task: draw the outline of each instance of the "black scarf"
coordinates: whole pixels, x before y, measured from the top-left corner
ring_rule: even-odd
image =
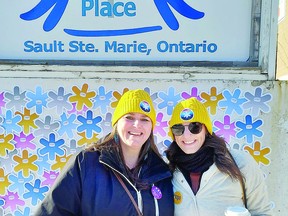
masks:
[[[176,145],[176,151],[173,158],[173,163],[174,163],[182,170],[186,172],[191,172],[195,173],[199,172],[202,173],[208,170],[210,166],[214,163],[214,158],[213,160],[214,154],[214,149],[211,147],[203,146],[195,153],[191,154],[187,154],[183,152],[179,146],[175,143]]]

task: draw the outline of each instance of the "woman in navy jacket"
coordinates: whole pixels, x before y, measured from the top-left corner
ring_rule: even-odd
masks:
[[[166,164],[162,159],[158,152],[153,139],[153,128],[156,122],[156,114],[150,97],[145,91],[137,89],[126,92],[121,98],[114,112],[112,120],[113,129],[112,132],[102,139],[77,155],[67,163],[65,168],[58,177],[53,186],[39,207],[36,212],[36,216],[48,215],[67,216],[65,215],[102,216],[125,215],[129,216],[138,215],[137,211],[131,200],[118,179],[116,175],[120,176],[136,203],[141,214],[149,216],[158,215],[172,216],[174,212],[173,191],[171,180],[172,176]]]

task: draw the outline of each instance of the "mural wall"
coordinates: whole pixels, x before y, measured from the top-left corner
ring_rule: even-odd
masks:
[[[273,160],[271,153],[275,145],[271,141],[271,121],[276,97],[277,101],[279,89],[270,83],[257,84],[243,81],[236,82],[210,81],[181,82],[163,81],[158,83],[141,81],[89,80],[17,79],[9,79],[1,78],[0,95],[0,215],[26,216],[32,215],[35,208],[43,199],[66,163],[72,155],[78,152],[90,143],[96,141],[111,130],[111,119],[114,109],[123,93],[129,89],[141,88],[146,90],[152,97],[157,113],[157,123],[154,131],[157,145],[161,153],[165,156],[164,152],[171,142],[168,133],[168,123],[172,110],[176,103],[183,99],[194,97],[203,102],[209,111],[213,122],[213,131],[217,134],[223,136],[231,147],[245,151],[252,155],[262,169],[267,181],[273,182],[273,174],[271,164]],[[275,209],[275,201],[272,195],[271,204]],[[270,184],[269,192],[274,190]]]

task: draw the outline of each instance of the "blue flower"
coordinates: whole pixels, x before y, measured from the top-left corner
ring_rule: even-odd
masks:
[[[260,111],[262,111],[266,113],[270,112],[270,108],[267,104],[272,98],[271,94],[269,94],[269,93],[262,96],[262,89],[259,87],[255,89],[255,95],[250,94],[252,93],[247,92],[246,91],[245,96],[249,101],[244,104],[243,103],[243,108],[246,109],[251,109],[252,111],[252,116],[256,117],[257,116],[259,115]]]
[[[48,154],[44,155],[42,155],[38,153],[41,149],[40,149],[37,151],[38,155],[38,159],[34,162],[36,166],[37,164],[38,168],[38,174],[41,174],[39,173],[43,174],[45,170],[49,171],[51,169],[51,165],[48,159]]]
[[[76,116],[75,114],[71,114],[68,118],[65,112],[61,115],[60,128],[58,131],[58,133],[61,137],[65,132],[67,134],[69,138],[73,138],[74,134],[74,130],[76,130],[77,126],[77,124],[73,122],[76,120]]]
[[[6,107],[7,109],[11,109],[13,106],[15,109],[16,110],[21,110],[23,106],[24,107],[25,107],[26,101],[25,102],[25,97],[26,91],[25,91],[21,93],[20,92],[19,88],[20,87],[16,86],[14,88],[14,93],[12,94],[8,92],[5,93],[5,98],[9,99],[11,101],[7,102]]]
[[[25,178],[23,175],[22,171],[20,171],[19,173],[18,171],[18,176],[11,174],[9,175],[9,179],[12,183],[9,187],[10,190],[13,191],[18,191],[19,195],[22,195],[24,192],[24,183],[31,181],[33,178],[32,174],[31,176],[30,174],[29,177]]]
[[[27,98],[31,99],[31,101],[26,104],[28,105],[26,105],[28,109],[33,108],[31,107],[36,107],[36,112],[37,114],[41,114],[43,110],[43,107],[46,107],[48,97],[47,93],[43,93],[42,95],[42,88],[40,87],[36,87],[36,91],[35,94],[31,92],[27,92]]]
[[[14,117],[12,117],[12,112],[11,110],[7,110],[6,113],[6,117],[4,119],[4,123],[3,121],[2,126],[5,130],[5,131],[7,134],[10,133],[20,132],[22,129],[17,123],[21,121],[21,116],[17,115]]]
[[[99,89],[99,91],[96,97],[95,98],[94,107],[92,108],[95,108],[100,107],[102,115],[103,113],[104,115],[107,111],[107,108],[110,107],[111,100],[110,100],[112,97],[112,91],[107,92],[106,94],[105,89],[103,86],[100,86]]]
[[[57,109],[57,113],[60,114],[64,111],[64,107],[67,110],[71,110],[73,106],[68,101],[69,96],[73,94],[71,93],[64,95],[64,89],[63,87],[59,87],[58,92],[58,94],[53,93],[55,92],[50,91],[48,94],[52,99],[53,100],[46,105],[49,107],[56,107]]]
[[[49,134],[56,131],[59,127],[59,123],[57,122],[51,123],[51,116],[46,116],[45,118],[45,122],[43,122],[40,120],[36,120],[35,123],[38,127],[38,129],[33,133],[37,136],[43,136],[48,137]]]
[[[56,141],[55,138],[55,133],[54,135],[53,133],[49,135],[49,140],[47,140],[43,138],[40,139],[40,143],[45,146],[45,147],[40,150],[39,152],[41,155],[45,155],[48,154],[50,160],[55,160],[55,156],[56,154],[62,156],[65,154],[64,150],[60,148],[64,143],[64,140],[62,139]]]
[[[173,87],[170,87],[168,91],[168,94],[162,93],[164,92],[159,92],[158,95],[163,101],[164,102],[159,103],[158,108],[162,109],[163,108],[167,107],[167,114],[170,115],[172,114],[172,111],[174,107],[178,102],[181,98],[180,93],[176,95],[175,96],[175,91]]]
[[[251,115],[247,115],[245,118],[246,122],[237,121],[236,124],[237,127],[241,129],[236,135],[237,139],[238,138],[246,137],[248,143],[252,143],[253,141],[253,136],[261,137],[263,134],[264,133],[256,128],[260,127],[262,124],[262,120],[258,120],[254,122],[252,122],[252,118]]]
[[[46,186],[41,187],[40,184],[41,183],[40,179],[36,179],[34,185],[30,184],[31,183],[26,183],[25,185],[26,189],[30,192],[25,192],[27,193],[23,194],[23,198],[27,199],[30,198],[32,199],[31,204],[35,206],[37,205],[38,200],[42,201],[44,198],[44,193],[48,191],[49,188]]]
[[[223,94],[224,98],[226,98],[226,100],[223,100],[219,101],[219,106],[222,107],[227,107],[225,114],[231,115],[233,111],[240,115],[243,113],[243,109],[241,107],[242,104],[248,100],[244,98],[240,98],[241,89],[235,89],[233,95],[231,94],[229,90],[224,90],[222,94]]]
[[[105,119],[103,119],[103,120],[100,125],[101,125],[103,136],[104,136],[111,132],[112,128],[112,115],[111,113],[107,113]]]
[[[97,132],[95,133],[99,133],[101,132],[101,128],[98,126],[97,125],[102,119],[102,117],[98,116],[94,118],[93,117],[92,111],[88,110],[90,111],[87,111],[87,115],[85,119],[83,116],[78,116],[77,119],[83,124],[77,127],[78,132],[81,132],[86,131],[86,134],[87,138],[92,138],[93,136],[93,131]]]

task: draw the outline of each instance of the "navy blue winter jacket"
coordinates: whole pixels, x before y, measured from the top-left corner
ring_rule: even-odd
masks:
[[[130,216],[137,215],[136,210],[127,194],[114,174],[111,169],[121,172],[121,168],[118,161],[106,151],[102,150],[101,153],[98,151],[92,152],[82,151],[68,162],[64,169],[58,177],[56,181],[37,210],[35,216],[42,216],[47,215],[60,216],[76,215],[83,216]],[[148,216],[160,215],[163,216],[169,216],[174,214],[173,188],[171,181],[172,176],[165,162],[154,153],[150,151],[142,166],[139,177],[149,183],[149,189],[140,191],[140,193],[126,178],[122,178],[137,203],[143,206],[143,215]],[[150,190],[153,184],[159,188],[163,195],[161,199],[155,200]]]

